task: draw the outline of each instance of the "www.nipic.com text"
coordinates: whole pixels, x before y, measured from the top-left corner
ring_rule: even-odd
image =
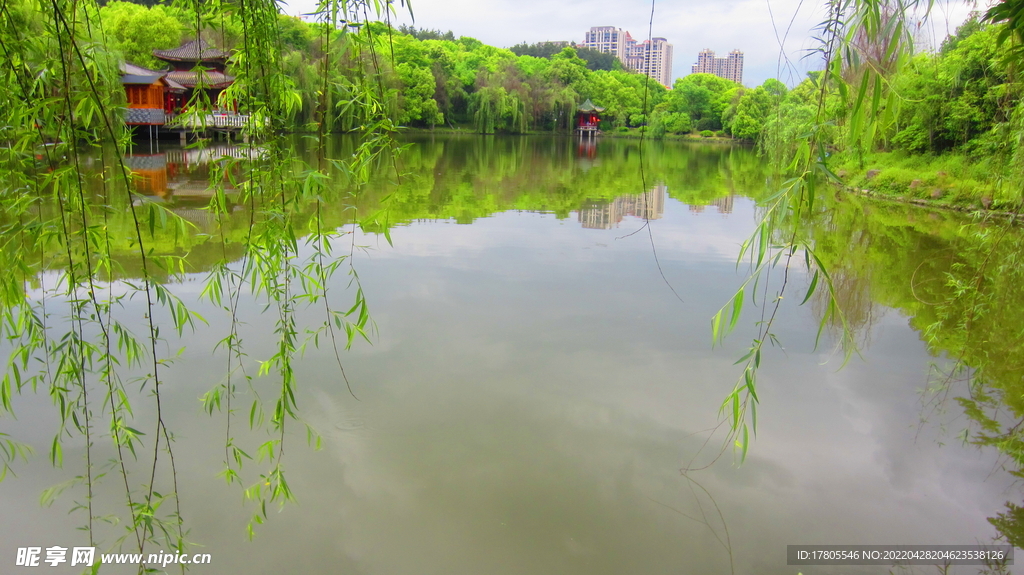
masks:
[[[68,562],[72,566],[92,566],[96,558],[95,547],[73,547],[70,558],[68,554],[69,548],[55,546],[46,548],[38,547],[26,547],[18,548],[15,565],[25,567],[36,567],[47,563],[51,568]],[[142,554],[123,553],[119,554],[103,554],[99,556],[101,564],[136,564],[157,565],[164,567],[172,565],[212,564],[212,554],[167,553],[162,550],[158,553],[147,554],[145,562]]]

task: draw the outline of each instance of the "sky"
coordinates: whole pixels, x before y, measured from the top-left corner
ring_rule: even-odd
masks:
[[[673,78],[689,74],[700,50],[709,48],[722,58],[735,48],[744,52],[744,85],[756,86],[768,78],[777,78],[792,86],[804,78],[806,71],[820,68],[818,58],[805,55],[818,44],[813,39],[814,26],[824,19],[824,0],[655,0],[652,22],[650,1],[615,0],[412,0],[412,16],[407,8],[399,8],[394,24],[410,24],[420,28],[450,30],[457,36],[471,36],[491,45],[507,48],[521,42],[532,43],[551,40],[583,41],[585,32],[592,26],[615,26],[630,32],[634,39],[643,40],[649,36],[666,38],[674,47]],[[931,17],[918,34],[920,44],[936,46],[964,20],[973,8],[971,4],[962,0],[936,0]],[[286,13],[297,15],[312,12],[317,0],[284,0]]]

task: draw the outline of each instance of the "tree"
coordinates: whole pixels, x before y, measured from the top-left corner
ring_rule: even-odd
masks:
[[[752,90],[745,91],[738,104],[735,116],[732,120],[730,128],[733,136],[742,139],[756,141],[761,133],[772,107],[772,97],[764,87],[760,86]]]
[[[609,71],[622,69],[622,63],[612,54],[603,52],[579,45],[576,49],[578,56],[587,63],[586,65],[589,70],[602,70]]]
[[[551,42],[540,42],[533,44],[528,44],[524,42],[513,46],[509,50],[520,57],[526,55],[538,58],[549,58],[555,54],[559,53],[562,49],[561,43]]]
[[[440,30],[430,29],[418,29],[413,26],[400,25],[398,29],[400,33],[411,36],[419,40],[440,40],[455,41],[454,33],[450,30],[442,33]]]
[[[396,71],[403,88],[400,92],[400,111],[399,122],[403,124],[420,123],[432,126],[443,123],[444,119],[437,102],[433,98],[436,88],[435,78],[428,69],[416,67],[404,61],[396,66]]]
[[[702,130],[706,129],[717,130],[722,129],[722,116],[727,107],[733,95],[731,91],[738,87],[735,82],[709,74],[691,74],[677,80],[668,96],[671,111],[688,114],[695,126]]]
[[[179,45],[183,34],[183,26],[168,7],[161,5],[156,5],[150,8],[130,2],[112,1],[99,10],[104,29],[111,37],[111,47],[120,52],[127,61],[146,67],[159,67],[161,62],[152,56],[152,50],[173,48]]]

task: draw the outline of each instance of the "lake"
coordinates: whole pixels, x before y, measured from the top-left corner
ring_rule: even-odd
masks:
[[[220,232],[207,210],[211,169],[223,155],[259,162],[259,152],[218,143],[209,153],[141,144],[127,161],[148,197],[192,222],[191,235],[156,247],[186,257],[188,272],[168,287],[207,320],[179,338],[168,326],[158,354],[177,357],[163,372],[163,415],[173,437],[177,485],[188,537],[213,559],[189,572],[227,574],[440,574],[879,573],[886,567],[786,566],[787,544],[990,544],[999,533],[989,521],[1020,497],[1003,451],[964,444],[979,434],[956,397],[969,396],[972,382],[952,377],[946,391],[931,391],[956,353],[955,334],[929,340],[947,316],[938,308],[965,247],[969,218],[829,192],[819,219],[805,226],[832,273],[860,349],[845,365],[830,329],[815,346],[823,305],[819,297],[799,306],[811,278],[802,262],[793,268],[774,332],[782,344],[765,353],[758,381],[757,429],[744,463],[725,441],[718,408],[743,372],[736,363],[756,333],[761,310],[748,305],[725,344],[712,347],[711,318],[743,282],[749,267],[735,261],[773,181],[753,149],[718,145],[602,139],[594,143],[551,137],[408,136],[396,170],[386,162],[350,203],[324,203],[341,235],[336,253],[350,255],[328,285],[338,310],[352,306],[354,269],[375,328],[340,353],[351,394],[328,343],[295,359],[298,414],[322,436],[322,450],[308,448],[302,424],[289,424],[284,463],[296,502],[271,508],[251,543],[245,531],[255,507],[218,475],[225,463],[225,414],[206,415],[199,398],[225,378],[226,351],[215,346],[230,330],[230,313],[198,296],[216,258],[241,259],[240,247],[208,239]],[[62,470],[53,469],[46,454],[57,422],[46,392],[15,397],[16,419],[0,418],[0,430],[33,445],[38,453],[0,485],[0,554],[11,573],[17,547],[85,545],[82,512],[68,513],[85,495],[79,484],[44,509],[39,502],[41,490],[83,473],[84,440],[68,440]],[[247,350],[243,362],[256,390],[273,389],[274,376],[256,377],[260,362],[275,354],[275,313],[260,296],[243,295],[236,313]],[[982,321],[994,385],[1020,375],[1011,353],[1019,346],[1018,299]],[[124,520],[122,481],[113,466],[93,495],[97,507]],[[249,402],[235,413],[233,437],[252,456],[267,433],[248,430]],[[299,333],[324,321],[323,304],[297,305]],[[141,460],[128,468],[144,485],[153,432],[146,427]],[[126,322],[142,327],[144,303],[136,296],[120,306]],[[126,529],[102,523],[99,548],[109,550]],[[98,468],[114,455],[106,437],[96,439]],[[134,417],[150,426],[154,406],[140,398]],[[232,214],[235,237],[247,213],[242,201]],[[255,480],[261,464],[245,462],[246,486]],[[158,491],[174,491],[162,462]],[[353,144],[338,139],[330,153],[343,157]],[[57,285],[53,267],[41,273],[43,287]],[[312,144],[298,139],[295,154],[311,154]],[[102,573],[134,573],[129,567],[104,566]],[[134,276],[127,260],[116,286]],[[77,572],[77,568],[44,566],[47,573]],[[955,567],[950,573],[977,573],[979,567]],[[895,572],[935,572],[923,565]],[[85,169],[101,171],[99,156]]]

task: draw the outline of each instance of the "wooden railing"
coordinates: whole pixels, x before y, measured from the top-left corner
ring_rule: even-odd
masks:
[[[243,128],[250,118],[248,115],[227,115],[211,114],[206,116],[206,124],[208,127],[221,128]]]
[[[181,115],[177,116],[168,123],[192,129],[202,129],[206,128],[221,129],[241,129],[247,126],[250,121],[250,115],[228,114],[211,113],[204,116],[188,115]]]

